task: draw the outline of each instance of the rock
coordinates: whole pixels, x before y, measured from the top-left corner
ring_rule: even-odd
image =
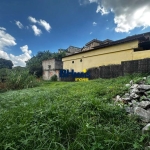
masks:
[[[143,122],[150,122],[150,112],[149,112],[144,109],[140,107],[134,107],[134,114],[140,117]]]
[[[144,148],[146,149],[144,150],[150,150],[150,146],[148,146]]]
[[[133,85],[133,80],[131,80],[130,83],[130,85]]]
[[[122,98],[123,101],[130,101],[130,94],[129,93],[125,93],[125,94]]]
[[[139,102],[137,102],[134,100],[131,101],[133,105],[133,107],[138,107],[139,106]]]
[[[131,101],[130,97],[128,98],[122,98],[123,101]]]
[[[132,112],[133,114],[133,108],[131,107],[125,107],[126,112],[131,114]]]
[[[122,100],[120,96],[118,95],[117,94],[115,102],[120,102],[118,101],[122,102]]]
[[[148,112],[150,113],[150,108],[148,108],[147,111]]]
[[[145,108],[145,109],[150,107],[150,101],[142,101],[139,103],[139,107]]]
[[[131,107],[134,105],[130,102],[128,102],[128,105]]]
[[[149,132],[150,134],[150,123],[148,123],[142,130],[142,134],[145,134]]]
[[[130,88],[130,93],[140,94],[139,93],[141,92],[136,88],[132,88],[131,90]]]
[[[132,86],[129,84],[124,85],[127,87],[128,87]]]
[[[146,90],[150,90],[150,85],[138,85],[138,87],[136,88]]]
[[[138,84],[134,84],[129,88],[133,89],[138,87]]]
[[[130,95],[129,93],[125,93],[125,95],[123,95],[127,98],[131,96]]]
[[[140,96],[135,93],[131,93],[130,96],[131,99],[138,99]]]

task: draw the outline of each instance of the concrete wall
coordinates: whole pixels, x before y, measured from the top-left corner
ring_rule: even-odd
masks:
[[[57,75],[59,81],[59,70],[49,70],[51,71],[45,70],[47,71],[43,71],[43,80],[50,80],[53,75]]]
[[[121,62],[122,61],[133,60],[133,50],[134,48],[138,48],[138,40],[126,43],[116,45],[103,48],[95,50],[89,51],[82,53],[78,54],[63,58],[63,68],[66,69],[75,69],[73,70],[77,72],[79,71],[83,71],[83,69],[87,69],[89,68],[96,67],[104,65],[115,64],[120,64]],[[71,62],[74,61],[74,63]],[[135,57],[137,57],[136,55]],[[82,63],[81,61],[82,59]]]
[[[42,61],[43,70],[55,69],[55,59],[49,59],[51,60],[46,60]],[[51,66],[50,68],[48,67]]]
[[[59,80],[59,69],[63,69],[63,65],[62,61],[57,60],[53,59],[49,59],[51,60],[46,60],[42,62],[43,70],[43,80],[50,80],[53,75],[57,75],[57,76]]]

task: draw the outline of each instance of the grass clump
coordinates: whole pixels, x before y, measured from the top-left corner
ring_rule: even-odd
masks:
[[[56,82],[44,83],[39,87],[28,89],[7,92],[0,95],[0,149],[11,150],[11,149],[16,150],[20,149],[27,150],[99,150],[136,150],[142,150],[144,146],[144,142],[145,138],[141,136],[141,126],[136,117],[128,117],[123,109],[118,106],[114,106],[112,102],[112,98],[119,94],[126,92],[125,84],[133,78],[129,76],[106,80],[100,79],[87,82],[83,82],[79,83],[75,82]]]

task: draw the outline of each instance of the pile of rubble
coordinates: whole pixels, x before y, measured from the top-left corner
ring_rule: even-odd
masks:
[[[143,122],[148,124],[142,129],[142,134],[149,133],[150,135],[150,85],[146,84],[146,82],[147,78],[150,78],[150,77],[144,77],[142,80],[143,81],[138,82],[138,84],[134,84],[134,83],[131,79],[130,84],[126,84],[127,87],[129,87],[129,92],[124,94],[125,95],[121,96],[117,95],[115,99],[115,104],[126,104],[125,107],[126,112],[130,114],[130,115],[134,115],[139,116],[139,117],[142,121]],[[149,145],[146,149],[150,149],[150,147]],[[148,144],[150,145],[150,143]]]

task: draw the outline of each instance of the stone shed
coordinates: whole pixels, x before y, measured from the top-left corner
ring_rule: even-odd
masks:
[[[59,80],[59,70],[62,69],[63,69],[63,64],[61,60],[53,59],[48,59],[50,60],[46,60],[42,61],[43,73],[43,80],[50,80],[53,75],[57,75],[57,76]]]

